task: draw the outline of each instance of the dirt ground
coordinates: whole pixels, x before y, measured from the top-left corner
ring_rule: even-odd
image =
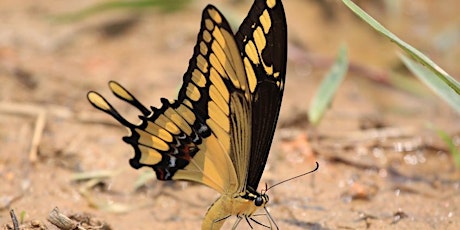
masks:
[[[179,11],[163,12],[158,9],[147,9],[142,11],[116,10],[68,23],[56,23],[51,16],[68,13],[96,4],[97,0],[64,1],[52,0],[0,1],[0,226],[4,229],[13,226],[9,210],[14,210],[22,229],[58,229],[47,221],[49,213],[56,207],[66,216],[72,216],[87,229],[199,229],[202,218],[208,207],[218,196],[216,192],[203,186],[184,182],[159,182],[148,169],[134,170],[128,164],[133,150],[120,139],[128,132],[107,116],[91,107],[86,98],[88,90],[96,90],[109,98],[117,108],[135,120],[137,113],[108,93],[107,81],[114,80],[120,82],[146,104],[159,105],[159,97],[175,98],[194,45],[202,9],[209,3],[215,4],[237,26],[250,8],[251,1],[219,0],[195,0]],[[397,55],[399,51],[396,46],[380,36],[350,13],[339,1],[284,0],[289,32],[289,55],[285,94],[279,124],[260,188],[308,171],[319,161],[320,167],[317,172],[269,190],[270,201],[267,207],[281,229],[460,229],[460,174],[446,145],[435,130],[442,130],[451,135],[458,148],[460,144],[460,116],[404,69]],[[453,76],[460,76],[460,38],[460,3],[455,0],[383,1],[361,1],[361,6],[399,36],[427,54]],[[347,44],[351,68],[325,117],[317,127],[308,124],[306,116],[309,103],[320,81],[330,66],[341,44]],[[240,229],[249,229],[247,223],[240,223]],[[226,228],[230,228],[234,220],[227,220]],[[265,217],[256,217],[262,222],[266,222]]]

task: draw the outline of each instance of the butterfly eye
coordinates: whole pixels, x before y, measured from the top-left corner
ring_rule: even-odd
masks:
[[[264,198],[263,200],[262,196],[258,196],[254,201],[254,204],[258,207],[264,204]]]

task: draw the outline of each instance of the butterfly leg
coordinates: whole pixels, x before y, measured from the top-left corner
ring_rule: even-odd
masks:
[[[273,229],[271,227],[261,223],[261,222],[258,221],[251,217],[248,218],[257,224],[269,229]],[[265,215],[267,214],[263,214],[261,215]]]
[[[246,221],[250,227],[252,230],[253,228],[248,218],[248,216],[244,216],[244,217]]]
[[[230,215],[228,215],[224,217],[216,220],[212,221],[211,228],[209,229],[212,229],[210,230],[215,229],[213,228],[215,223],[217,223],[221,221],[223,221],[230,217]]]
[[[237,218],[237,219],[232,227],[232,230],[235,230],[242,219],[242,217],[238,215]],[[252,230],[252,225],[251,228]]]

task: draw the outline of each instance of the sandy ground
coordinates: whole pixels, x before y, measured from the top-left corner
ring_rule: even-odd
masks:
[[[116,229],[199,229],[202,218],[208,207],[218,196],[216,192],[203,186],[184,182],[171,183],[148,179],[136,189],[136,180],[154,175],[148,170],[135,170],[129,167],[128,160],[132,155],[130,147],[120,140],[127,132],[107,116],[93,109],[86,100],[88,90],[97,90],[108,97],[107,81],[115,80],[126,86],[145,104],[160,105],[159,97],[174,98],[192,52],[202,9],[209,1],[197,0],[178,11],[167,13],[152,8],[142,11],[116,10],[69,23],[57,23],[51,20],[51,16],[75,11],[98,3],[94,1],[21,0],[23,1],[0,1],[0,226],[7,230],[12,224],[9,211],[13,208],[23,229],[57,229],[47,221],[48,214],[57,206],[64,214],[94,227],[86,229]],[[270,185],[312,169],[316,160],[321,168],[315,173],[284,184],[269,191],[269,210],[281,229],[460,229],[460,175],[446,145],[437,134],[436,129],[443,130],[453,137],[458,147],[460,140],[460,117],[434,94],[411,77],[397,57],[398,48],[368,28],[337,1],[323,1],[285,0],[289,32],[289,58],[285,92],[279,124],[262,182]],[[459,3],[454,0],[432,1],[407,1],[397,5],[385,4],[379,1],[362,1],[362,6],[397,34],[429,55],[453,76],[459,76]],[[341,44],[347,44],[351,64],[349,73],[322,122],[316,128],[308,124],[306,114],[311,99]],[[238,25],[250,6],[250,1],[213,1],[233,23]],[[135,120],[137,111],[128,110],[127,105],[109,97],[117,108]],[[406,80],[399,85],[387,84],[390,77]],[[248,229],[247,223],[241,223],[240,229]],[[226,228],[230,228],[235,219],[230,219]],[[266,222],[265,217],[258,217],[261,222]]]

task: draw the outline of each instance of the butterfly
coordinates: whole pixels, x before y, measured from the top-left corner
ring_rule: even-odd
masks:
[[[103,96],[91,90],[87,96],[91,104],[98,109],[110,115],[130,130],[130,135],[122,138],[134,148],[134,156],[129,162],[133,168],[151,167],[159,180],[183,180],[197,182],[211,187],[222,195],[209,207],[202,223],[202,229],[220,229],[227,218],[233,215],[238,217],[234,229],[242,219],[264,225],[252,218],[257,209],[264,208],[271,227],[273,220],[265,207],[269,199],[265,192],[257,192],[258,185],[265,167],[278,118],[284,89],[287,57],[287,28],[285,14],[281,0],[255,0],[247,16],[243,21],[236,34],[232,32],[230,25],[220,11],[212,5],[208,5],[203,11],[201,25],[196,44],[176,100],[161,99],[162,106],[158,108],[145,106],[120,84],[113,81],[109,81],[109,87],[115,96],[135,107],[141,112],[139,125],[128,122]]]

